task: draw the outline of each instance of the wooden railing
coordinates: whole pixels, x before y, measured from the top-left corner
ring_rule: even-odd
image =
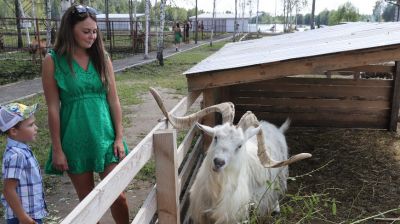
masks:
[[[188,190],[193,180],[191,174],[196,173],[199,166],[198,160],[200,157],[202,138],[201,136],[196,139],[198,132],[195,126],[191,127],[179,147],[177,148],[176,130],[172,129],[166,129],[166,122],[160,122],[155,126],[133,150],[128,155],[125,159],[121,161],[111,173],[99,183],[89,195],[75,207],[73,211],[61,222],[61,224],[92,223],[98,222],[120,193],[125,189],[140,170],[149,160],[153,155],[155,156],[156,170],[156,182],[131,224],[145,224],[150,223],[156,213],[160,224],[165,223],[171,224],[185,222],[186,217],[185,215],[188,205]],[[191,105],[187,105],[187,98],[185,97],[170,111],[177,116],[183,116]],[[193,148],[192,143],[195,139],[196,141]],[[178,167],[182,167],[179,173],[178,172]]]

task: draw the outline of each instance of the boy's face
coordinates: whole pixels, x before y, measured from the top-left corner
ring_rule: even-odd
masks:
[[[25,120],[21,121],[21,122],[18,127],[15,127],[11,128],[9,134],[12,139],[22,142],[26,143],[27,142],[31,142],[36,140],[37,130],[38,128],[35,123],[35,118],[36,117],[32,116],[31,117]]]

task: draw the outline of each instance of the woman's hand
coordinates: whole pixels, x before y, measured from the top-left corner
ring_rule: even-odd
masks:
[[[120,161],[121,160],[124,158],[125,158],[126,154],[125,155],[125,150],[122,139],[119,139],[114,141],[114,155],[118,157]]]
[[[69,170],[68,164],[66,159],[65,155],[62,150],[53,150],[52,159],[53,164],[52,164],[54,168],[61,171],[65,171]]]

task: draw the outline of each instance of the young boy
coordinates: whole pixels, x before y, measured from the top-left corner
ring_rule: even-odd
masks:
[[[35,140],[38,128],[35,124],[35,120],[34,113],[37,108],[37,104],[30,106],[17,103],[11,103],[0,107],[0,131],[5,133],[7,137],[7,144],[3,155],[2,174],[4,188],[3,189],[2,202],[5,207],[5,217],[8,224],[14,224],[18,223],[25,224],[31,224],[42,223],[42,219],[47,215],[44,197],[42,181],[39,164],[36,159],[27,143],[31,142]]]

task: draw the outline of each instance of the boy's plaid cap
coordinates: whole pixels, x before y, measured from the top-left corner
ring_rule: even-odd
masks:
[[[39,104],[35,104],[31,106],[27,106],[23,104],[17,103],[11,103],[4,105],[0,105],[0,131],[5,132],[9,129],[13,127],[19,122],[29,118],[30,117],[34,114],[37,109],[38,105]]]

